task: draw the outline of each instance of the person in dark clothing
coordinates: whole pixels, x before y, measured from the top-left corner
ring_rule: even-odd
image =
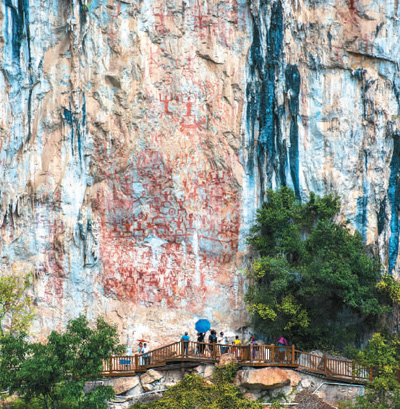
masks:
[[[212,351],[213,351],[213,344],[216,344],[217,342],[217,335],[216,331],[212,329],[208,339],[210,345],[209,346],[209,350]]]
[[[197,342],[202,343],[204,343],[205,333],[198,333],[197,336]],[[198,344],[197,346],[197,350],[199,354],[203,354],[204,353],[205,345],[203,344]]]

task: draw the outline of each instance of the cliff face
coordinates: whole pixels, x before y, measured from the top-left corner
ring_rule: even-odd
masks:
[[[243,278],[240,272],[247,230],[267,188],[287,184],[293,187],[299,197],[305,198],[311,189],[321,194],[336,190],[342,197],[342,215],[360,230],[367,243],[376,244],[382,260],[395,272],[398,264],[400,187],[399,97],[399,3],[395,1],[247,1],[69,0],[4,0],[0,6],[0,133],[1,269],[35,271],[35,291],[38,316],[34,330],[56,328],[82,311],[90,318],[102,313],[118,323],[123,334],[131,337],[175,337],[201,317],[209,317],[219,329],[235,329],[243,323]]]
[[[336,190],[342,198],[342,213],[360,232],[367,243],[378,244],[380,257],[392,274],[398,267],[400,186],[399,181],[400,158],[399,129],[400,76],[398,67],[400,45],[396,39],[399,32],[399,5],[397,1],[347,0],[325,1],[259,2],[251,6],[254,23],[248,63],[246,92],[247,108],[243,113],[248,146],[245,164],[253,195],[259,193],[262,198],[266,189],[288,184],[293,187],[298,196],[304,198],[311,189],[320,194]]]

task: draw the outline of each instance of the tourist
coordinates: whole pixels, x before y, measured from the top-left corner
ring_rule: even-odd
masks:
[[[240,359],[241,355],[241,350],[240,346],[242,343],[242,341],[240,340],[238,335],[236,335],[234,342],[233,342],[235,346],[236,354],[236,358],[239,359]]]
[[[228,353],[229,351],[229,346],[228,348],[229,343],[228,338],[227,336],[224,336],[223,344],[225,345],[224,348],[224,353]]]
[[[253,350],[252,355],[254,360],[256,356],[257,347],[254,346],[257,345],[257,344],[255,336],[252,336],[249,341],[249,344],[253,346]]]
[[[212,353],[213,349],[213,344],[217,343],[217,338],[216,331],[213,329],[211,329],[211,332],[208,339],[210,346],[209,344],[209,349]]]
[[[224,333],[222,332],[220,332],[218,339],[217,337],[217,342],[220,346],[221,355],[224,354],[224,347],[222,346],[224,343]]]
[[[139,364],[140,366],[144,365],[144,363],[143,358],[141,354],[145,353],[144,352],[143,347],[143,343],[141,342],[139,342],[138,352],[139,356]]]
[[[285,358],[286,352],[286,346],[288,346],[288,342],[283,336],[279,338],[278,343],[279,348],[278,357],[279,361],[281,362],[285,361],[286,357]]]
[[[187,358],[188,354],[188,350],[190,337],[188,336],[188,332],[184,332],[186,333],[180,338],[184,341],[183,343],[184,353],[186,356]]]
[[[150,358],[149,349],[146,342],[145,344],[144,342],[143,346],[143,350],[144,356],[143,354],[144,365],[149,365],[150,363]]]
[[[197,350],[199,354],[204,354],[205,344],[204,346],[205,333],[198,333],[197,336],[197,342],[201,344],[197,344]]]

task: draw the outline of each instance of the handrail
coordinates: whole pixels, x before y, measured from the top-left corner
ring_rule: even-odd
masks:
[[[329,378],[340,378],[349,382],[365,382],[372,381],[374,377],[374,371],[372,367],[351,360],[328,357],[296,350],[294,345],[290,346],[260,345],[233,345],[204,343],[180,340],[174,343],[162,346],[143,354],[137,354],[133,356],[128,355],[112,357],[103,363],[103,375],[108,376],[116,376],[140,372],[144,372],[148,369],[164,366],[168,363],[181,361],[204,362],[217,363],[225,353],[231,353],[239,364],[247,366],[279,366],[296,368],[324,375]]]

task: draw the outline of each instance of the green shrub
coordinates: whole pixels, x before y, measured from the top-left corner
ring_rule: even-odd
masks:
[[[238,387],[233,384],[237,369],[236,364],[230,364],[223,367],[215,367],[212,384],[208,382],[198,375],[194,374],[186,375],[182,381],[168,389],[160,400],[145,405],[140,403],[135,404],[131,409],[194,409],[198,408],[205,409],[262,409],[261,403],[252,402],[244,398]]]

